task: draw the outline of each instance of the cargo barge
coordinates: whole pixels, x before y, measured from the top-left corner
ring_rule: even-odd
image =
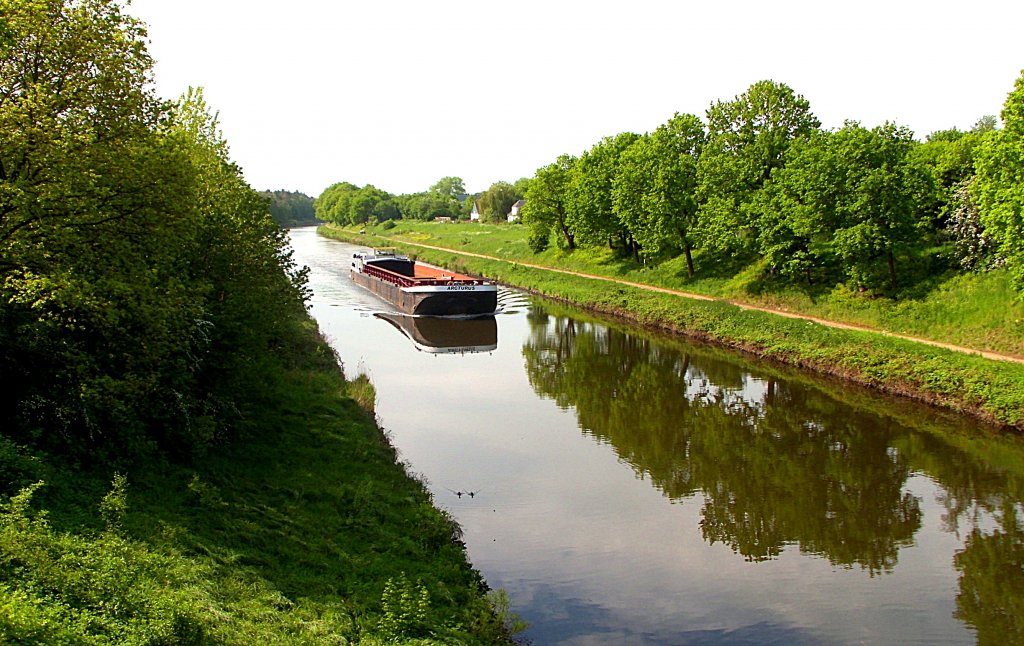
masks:
[[[418,262],[397,254],[393,249],[376,249],[371,252],[353,253],[351,275],[354,282],[394,305],[402,312],[415,315],[442,316],[476,316],[492,314],[497,310],[497,287],[494,283]]]

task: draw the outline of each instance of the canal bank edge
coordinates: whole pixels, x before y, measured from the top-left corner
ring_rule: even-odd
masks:
[[[412,243],[371,234],[360,234],[335,227],[318,227],[319,234],[355,244],[397,246],[412,256],[461,272],[477,275],[545,297],[671,334],[682,335],[765,359],[854,382],[893,395],[906,397],[971,416],[998,427],[1024,432],[1024,364],[998,361],[866,330],[829,327],[804,318],[793,318],[760,310],[745,309],[719,300],[691,299],[626,283],[610,283],[608,279],[567,274],[560,271]]]

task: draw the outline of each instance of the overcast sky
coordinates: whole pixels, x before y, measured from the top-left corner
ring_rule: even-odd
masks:
[[[758,1],[627,0],[620,2],[561,0],[361,0],[134,0],[128,11],[148,24],[158,93],[173,100],[191,86],[201,86],[237,161],[253,188],[299,190],[314,197],[335,181],[370,184],[392,193],[422,192],[443,176],[463,177],[468,191],[484,191],[494,182],[528,177],[562,153],[579,154],[607,135],[653,130],[677,112],[701,115],[713,101],[731,99],[762,78],[785,83],[805,97],[826,128],[838,128],[848,118],[870,127],[888,120],[911,128],[920,140],[932,131],[953,127],[968,129],[984,114],[998,114],[1024,67],[1024,2],[1017,0],[863,0],[851,3],[794,0]]]

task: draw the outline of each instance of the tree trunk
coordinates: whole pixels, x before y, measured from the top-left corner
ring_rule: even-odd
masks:
[[[574,236],[569,227],[561,223],[560,228],[563,235],[566,240],[567,248],[570,252],[575,249],[575,245]]]
[[[891,289],[895,292],[897,286],[897,282],[895,268],[895,262],[893,253],[891,249],[887,253],[887,258],[889,273],[890,283]]]
[[[688,277],[693,278],[695,273],[691,250],[691,246],[687,239],[686,240],[684,236],[684,249],[687,265]]]

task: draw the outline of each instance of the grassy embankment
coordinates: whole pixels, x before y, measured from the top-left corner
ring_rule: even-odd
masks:
[[[701,274],[690,280],[677,259],[655,267],[643,267],[603,250],[583,249],[570,254],[553,248],[535,256],[528,248],[523,227],[467,224],[398,223],[394,228],[370,227],[366,234],[330,227],[321,230],[330,235],[368,245],[410,243],[404,250],[426,261],[484,276],[534,292],[626,318],[643,325],[712,341],[770,359],[859,382],[890,393],[908,396],[954,410],[966,412],[994,424],[1024,429],[1024,364],[995,361],[860,330],[844,330],[740,308],[726,300],[779,308],[807,315],[996,352],[1024,355],[1024,306],[1015,301],[1004,273],[936,279],[916,298],[870,299],[837,291],[825,294],[806,293],[791,287],[774,290],[754,279],[755,268],[737,268],[732,276]],[[702,301],[527,267],[525,263],[553,267],[707,295],[722,300]],[[451,252],[426,249],[416,244],[449,248]],[[478,259],[465,253],[488,255],[501,260]]]
[[[32,459],[4,440],[0,445],[13,467],[0,475],[23,493],[0,507],[0,643],[135,644],[200,644],[493,643],[507,641],[502,621],[493,614],[480,576],[467,562],[456,523],[435,507],[422,483],[410,477],[374,421],[356,400],[372,405],[373,388],[363,377],[346,382],[332,353],[307,319],[297,326],[296,343],[273,372],[277,380],[245,441],[199,458],[187,466],[158,462],[131,468],[123,478],[103,469],[61,464],[42,455]]]

